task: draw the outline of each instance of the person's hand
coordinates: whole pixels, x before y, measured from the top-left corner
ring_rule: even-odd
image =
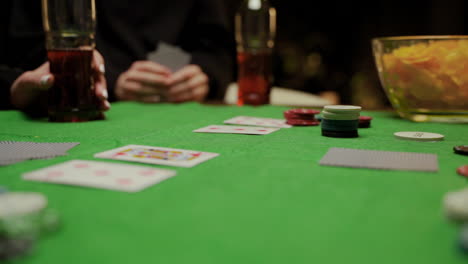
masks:
[[[105,64],[104,59],[100,53],[96,50],[94,50],[93,57],[92,66],[94,77],[95,94],[100,100],[100,110],[106,111],[110,109],[110,104],[108,98],[107,83],[105,77]]]
[[[49,88],[53,85],[54,79],[53,75],[50,72],[49,62],[46,62],[36,69],[31,71],[27,71],[20,75],[15,81],[12,85],[10,89],[10,98],[12,105],[19,109],[25,109],[29,108],[32,104],[37,104],[36,99],[38,99],[42,93],[46,93]]]
[[[115,94],[117,99],[127,101],[136,101],[148,103],[154,103],[167,100],[166,98],[169,88],[169,76],[171,75],[171,71],[162,65],[149,61],[138,61],[133,63],[129,69],[118,77],[115,89]]]
[[[48,61],[36,69],[31,71],[26,71],[15,80],[10,89],[11,98],[10,99],[12,104],[17,108],[22,110],[29,109],[33,106],[39,107],[46,104],[43,102],[36,102],[41,98],[54,83],[54,77],[50,72],[50,65]],[[104,61],[102,56],[96,50],[93,55],[93,62],[92,64],[95,81],[95,89],[96,95],[101,101],[100,109],[104,111],[110,109],[110,104],[107,100],[108,95],[106,81],[104,75]]]
[[[170,76],[168,82],[170,86],[167,96],[168,101],[173,102],[177,102],[196,101],[200,102],[204,100],[208,94],[209,86],[208,87],[209,80],[208,76],[203,72],[199,66],[195,65],[187,65],[181,69]]]

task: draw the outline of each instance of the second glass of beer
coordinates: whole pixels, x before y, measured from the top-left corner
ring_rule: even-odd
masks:
[[[104,115],[100,108],[100,101],[95,94],[95,72],[93,68],[93,54],[95,46],[95,35],[96,13],[95,0],[42,0],[43,24],[46,37],[46,45],[50,69],[55,79],[53,87],[49,88],[48,101],[48,109],[49,121],[56,122],[77,122],[104,119]]]
[[[235,22],[237,49],[238,75],[238,97],[237,104],[241,106],[245,104],[250,105],[261,105],[270,103],[270,94],[272,83],[272,52],[274,45],[274,41],[276,30],[276,9],[269,4],[268,0],[244,0],[239,10],[236,15]]]

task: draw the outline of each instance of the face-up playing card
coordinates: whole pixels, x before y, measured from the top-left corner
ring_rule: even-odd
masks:
[[[98,188],[122,191],[131,192],[136,192],[176,175],[176,172],[172,170],[160,169],[144,166],[92,161],[78,160],[73,160],[23,174],[22,178],[26,180],[46,182],[60,184],[73,185]]]
[[[424,153],[398,152],[384,151],[338,148],[330,148],[326,155],[319,161],[320,165],[349,167],[360,168],[383,169],[394,170],[426,171],[431,172],[438,172],[438,164],[437,155]]]
[[[218,156],[220,154],[191,150],[177,149],[160,147],[133,145],[127,145],[119,148],[95,154],[94,157],[101,158],[130,161],[153,164],[183,167],[191,167]]]
[[[147,55],[147,59],[156,63],[162,64],[170,69],[174,72],[179,70],[190,62],[191,58],[191,55],[180,48],[171,45],[163,42],[159,42],[157,50],[152,52]]]
[[[209,125],[211,126],[204,127],[193,131],[193,132],[204,133],[222,133],[237,134],[260,135],[264,135],[269,134],[278,130],[279,130],[279,128],[257,127],[249,126],[245,126],[223,125]]]
[[[225,124],[242,125],[268,127],[286,128],[290,128],[293,126],[286,124],[286,120],[282,119],[264,118],[245,116],[238,116],[224,121]]]

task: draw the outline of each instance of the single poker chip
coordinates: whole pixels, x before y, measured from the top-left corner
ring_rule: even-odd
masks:
[[[3,219],[35,213],[40,211],[47,207],[47,200],[45,196],[39,193],[13,192],[8,192],[0,195],[0,220]]]
[[[398,132],[394,133],[394,136],[400,139],[404,139],[418,141],[440,141],[444,139],[444,135],[435,133],[421,132],[415,132],[405,131],[403,132]]]
[[[335,113],[324,110],[321,113],[321,115],[323,119],[336,120],[358,120],[359,118],[359,112],[345,113]]]
[[[453,149],[455,153],[463,155],[468,155],[468,145],[461,145],[459,146],[455,146]]]
[[[336,131],[356,131],[358,128],[358,124],[357,120],[353,122],[344,122],[341,120],[329,120],[325,119],[321,122],[321,126],[323,130]]]
[[[286,123],[293,126],[316,126],[320,125],[320,123],[319,121],[301,120],[287,120]]]
[[[373,118],[369,116],[359,116],[359,122],[364,122],[368,121],[370,122]]]
[[[351,131],[334,131],[326,130],[322,129],[322,136],[338,138],[354,138],[359,136],[358,132],[357,130]]]
[[[323,123],[326,124],[337,126],[347,127],[348,126],[357,126],[358,122],[358,120],[338,120],[326,119],[322,119]]]
[[[323,107],[323,109],[328,112],[337,113],[359,113],[362,109],[362,107],[360,106],[348,105],[328,105]]]
[[[468,222],[468,188],[462,190],[450,192],[445,195],[443,201],[443,207],[447,218],[455,222],[459,223]]]
[[[457,168],[457,173],[462,176],[467,177],[468,177],[468,165],[462,165],[464,166],[459,166],[461,167]]]

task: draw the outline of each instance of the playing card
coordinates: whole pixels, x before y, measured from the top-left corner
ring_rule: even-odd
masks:
[[[282,119],[264,118],[257,117],[243,116],[238,116],[224,121],[225,124],[244,125],[256,126],[267,127],[288,128],[290,128],[293,126],[286,124],[286,120]]]
[[[190,62],[191,58],[191,55],[178,47],[162,42],[158,44],[157,50],[152,52],[147,55],[147,59],[149,60],[163,65],[175,72],[179,70]]]
[[[58,143],[52,143],[44,142],[46,143],[30,142],[6,141],[0,141],[0,166],[12,164],[24,161],[30,159],[46,159],[66,155],[68,150],[81,143],[76,142]]]
[[[123,147],[95,154],[94,157],[101,158],[130,161],[153,164],[165,165],[183,167],[191,167],[218,156],[220,154],[199,151],[159,147],[135,145],[128,145]]]
[[[269,134],[278,130],[280,129],[278,128],[259,127],[245,126],[223,125],[211,125],[206,127],[205,127],[195,130],[193,130],[193,132],[204,133],[224,133],[239,134],[260,135],[264,135]]]
[[[176,172],[172,170],[160,169],[144,166],[92,161],[78,160],[72,160],[66,162],[48,167],[23,174],[22,178],[26,180],[46,182],[60,184],[74,185],[98,188],[122,191],[131,192],[136,192],[176,175]]]
[[[379,169],[400,170],[421,171],[438,172],[438,164],[437,155],[424,153],[400,152],[384,151],[338,148],[330,148],[326,155],[319,161],[320,165],[349,167]]]

